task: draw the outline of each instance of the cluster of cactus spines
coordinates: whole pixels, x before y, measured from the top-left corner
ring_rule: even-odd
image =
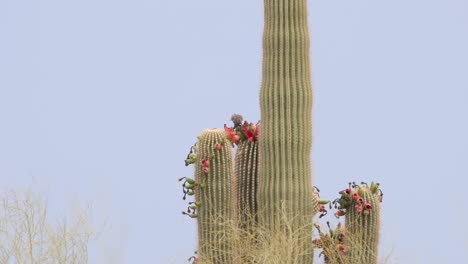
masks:
[[[234,219],[234,212],[233,185],[232,156],[231,147],[226,138],[225,132],[221,129],[207,129],[201,133],[195,146],[195,152],[197,160],[194,164],[195,166],[195,181],[204,188],[195,188],[195,197],[197,202],[201,203],[201,207],[198,210],[198,252],[201,258],[208,262],[215,263],[232,263],[233,254],[231,254],[233,247],[229,240],[224,239],[226,231],[222,228],[222,222]]]
[[[351,182],[348,188],[340,192],[341,197],[335,201],[338,210],[335,216],[345,216],[345,228],[347,236],[351,237],[348,247],[349,251],[348,256],[348,263],[363,263],[376,264],[378,257],[378,247],[380,224],[380,204],[383,194],[379,188],[379,184],[372,182],[370,186],[364,183],[357,185]]]
[[[263,57],[262,80],[260,91],[260,108],[262,127],[259,142],[259,179],[258,202],[261,209],[259,220],[262,225],[271,227],[274,231],[280,224],[280,203],[284,206],[286,213],[299,220],[294,224],[303,228],[309,225],[312,230],[312,187],[310,158],[312,137],[312,93],[309,60],[309,38],[306,0],[264,0],[265,20],[263,38]],[[313,251],[309,240],[304,239],[297,251],[304,252],[299,263],[311,263],[313,259]],[[304,238],[309,235],[304,233]]]

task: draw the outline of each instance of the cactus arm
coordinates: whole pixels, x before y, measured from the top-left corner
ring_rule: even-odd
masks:
[[[207,129],[200,134],[195,149],[198,161],[195,165],[195,181],[199,184],[195,192],[196,201],[202,204],[198,211],[198,252],[200,259],[209,263],[217,264],[232,263],[233,259],[232,250],[233,246],[230,241],[223,239],[225,231],[222,226],[223,222],[233,219],[233,210],[232,187],[233,181],[231,145],[227,142],[225,132],[220,129]]]
[[[247,230],[253,230],[253,228],[257,222],[257,211],[258,207],[256,194],[257,192],[257,187],[258,151],[258,141],[244,141],[239,144],[236,152],[235,163],[236,196],[238,207],[237,211],[239,214],[239,225]]]
[[[352,198],[352,202],[346,207],[345,223],[345,227],[348,238],[349,236],[348,242],[349,254],[348,258],[349,263],[361,263],[378,264],[378,248],[380,225],[380,206],[381,196],[370,188],[366,186],[358,186],[351,192],[351,196],[357,193],[362,199],[362,205]],[[366,205],[370,206],[370,210],[366,210]]]

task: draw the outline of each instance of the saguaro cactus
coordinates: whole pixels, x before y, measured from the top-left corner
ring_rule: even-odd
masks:
[[[258,200],[260,211],[259,223],[276,230],[280,225],[280,210],[285,210],[287,214],[297,220],[295,226],[305,231],[302,235],[304,238],[297,249],[301,256],[298,263],[312,263],[313,251],[309,233],[312,228],[312,213],[314,209],[312,203],[312,190],[310,157],[312,134],[311,120],[312,112],[312,95],[309,60],[309,39],[307,15],[307,0],[264,0],[264,11],[265,20],[263,38],[263,58],[262,81],[260,92],[261,127],[259,142],[259,179]]]
[[[331,230],[329,234],[320,233],[320,238],[312,241],[312,216],[320,211],[320,218],[328,213],[324,205],[329,202],[320,200],[318,194],[313,192],[311,175],[312,113],[312,90],[310,77],[309,40],[307,13],[307,0],[264,0],[264,19],[262,77],[260,93],[261,128],[257,139],[257,126],[246,122],[242,123],[242,116],[233,115],[234,127],[224,127],[224,131],[219,129],[207,129],[199,136],[199,140],[185,160],[186,165],[195,163],[195,180],[183,177],[184,200],[187,195],[195,195],[196,199],[184,213],[193,218],[198,218],[199,256],[190,258],[193,262],[214,264],[249,263],[276,263],[309,264],[313,262],[313,245],[322,249],[327,264],[334,260],[332,254],[336,255],[339,263],[357,263],[376,264],[379,227],[379,203],[382,197],[377,184],[358,186],[354,184],[342,192],[342,196],[333,203],[340,204],[336,216],[346,215],[346,226]],[[244,254],[233,242],[226,239],[228,235],[221,224],[222,220],[231,220],[245,231],[252,232],[255,245],[253,249],[258,256]],[[238,146],[235,161],[235,181],[233,177],[231,149],[235,142]]]
[[[201,262],[217,264],[224,263],[228,264],[233,262],[233,246],[231,242],[225,238],[223,222],[234,219],[234,206],[232,196],[232,189],[233,181],[231,145],[226,138],[225,132],[220,129],[208,129],[202,132],[195,147],[195,151],[197,159],[195,163],[195,181],[198,185],[194,192],[196,199],[201,205],[198,211],[198,232],[199,246],[198,251]]]

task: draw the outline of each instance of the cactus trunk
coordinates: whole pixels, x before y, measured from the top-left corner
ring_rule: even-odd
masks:
[[[301,259],[296,263],[312,263],[313,253],[310,234],[312,227],[312,213],[314,209],[312,203],[312,188],[310,158],[312,135],[311,117],[312,113],[312,92],[310,76],[309,55],[309,39],[306,0],[264,0],[265,20],[263,38],[263,58],[262,81],[260,92],[261,128],[259,140],[259,174],[258,205],[260,209],[259,223],[269,227],[274,230],[281,226],[280,216],[285,214],[295,219],[294,229],[303,230],[298,250]]]

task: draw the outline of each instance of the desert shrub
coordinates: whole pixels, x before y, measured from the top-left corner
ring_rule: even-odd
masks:
[[[89,211],[78,209],[71,219],[67,218],[63,218],[60,220],[53,220],[47,213],[47,205],[46,200],[39,195],[29,191],[21,193],[10,191],[0,193],[0,263],[33,264],[79,264],[88,262],[88,242],[95,235],[89,223]]]

